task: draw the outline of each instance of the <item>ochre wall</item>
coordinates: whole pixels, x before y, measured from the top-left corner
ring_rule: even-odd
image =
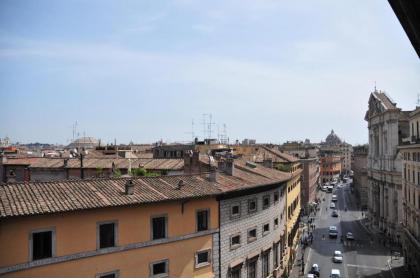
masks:
[[[68,213],[37,216],[12,218],[0,221],[0,267],[11,266],[16,264],[28,262],[29,258],[29,234],[32,230],[55,227],[56,235],[56,256],[60,256],[89,251],[96,250],[96,228],[97,222],[118,220],[118,235],[117,242],[119,246],[134,243],[142,242],[151,240],[150,229],[150,217],[153,215],[168,214],[168,237],[180,236],[194,233],[196,229],[196,218],[195,213],[197,209],[210,208],[210,229],[218,229],[218,202],[213,198],[198,200],[192,200],[185,203],[183,214],[181,202],[171,202],[129,207],[95,209]],[[145,268],[149,274],[148,266],[154,257],[161,259],[167,258],[173,255],[173,261],[180,260],[180,264],[170,263],[170,271],[177,272],[190,271],[194,268],[189,265],[194,263],[194,255],[195,251],[211,247],[211,235],[182,241],[133,250],[63,263],[54,264],[14,273],[11,277],[32,277],[28,272],[41,273],[45,271],[65,271],[82,271],[88,275],[92,275],[110,267],[116,268],[128,273]],[[51,276],[47,277],[67,277],[61,275],[57,276]],[[211,267],[206,267],[207,271],[211,271]],[[129,257],[128,254],[135,254]],[[141,275],[136,277],[146,277]],[[143,264],[147,261],[147,265]]]

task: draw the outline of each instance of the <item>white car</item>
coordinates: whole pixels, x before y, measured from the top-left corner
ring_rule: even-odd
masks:
[[[347,232],[346,237],[347,240],[354,240],[354,237],[352,233],[351,232]]]
[[[334,253],[333,258],[333,262],[336,263],[342,263],[343,261],[343,257],[341,251],[335,250]]]
[[[306,278],[316,278],[315,275],[310,273],[309,275],[308,273]]]
[[[330,277],[333,278],[341,278],[340,272],[341,271],[337,269],[333,269],[332,268]]]
[[[331,210],[332,209],[335,209],[335,203],[332,202],[330,205]]]

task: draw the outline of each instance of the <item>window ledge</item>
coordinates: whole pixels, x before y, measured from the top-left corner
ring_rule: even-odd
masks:
[[[231,245],[230,250],[235,250],[237,249],[242,245],[238,244],[234,244],[236,245]]]
[[[257,237],[251,237],[249,238],[248,239],[248,243],[249,243],[253,242],[257,240]]]
[[[196,269],[202,268],[208,266],[212,265],[211,264],[210,262],[204,262],[206,263],[201,263],[196,265],[195,268]]]

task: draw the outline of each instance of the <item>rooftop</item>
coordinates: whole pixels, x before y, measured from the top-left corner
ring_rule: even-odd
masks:
[[[235,161],[235,168],[232,176],[218,172],[216,182],[210,182],[206,174],[196,175],[184,175],[152,177],[144,177],[132,178],[134,186],[134,195],[125,195],[125,185],[128,180],[127,178],[115,178],[59,181],[51,182],[36,182],[7,184],[0,187],[0,218],[55,213],[109,207],[113,207],[153,203],[167,201],[207,197],[222,194],[226,192],[235,191],[280,183],[290,179],[291,174],[257,165],[251,167],[247,165],[246,161]],[[179,188],[178,184],[181,180],[183,185]]]

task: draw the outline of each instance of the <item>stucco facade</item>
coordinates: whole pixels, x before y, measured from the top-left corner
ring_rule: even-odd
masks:
[[[6,274],[5,277],[73,277],[76,272],[78,277],[91,277],[103,273],[118,271],[120,277],[150,277],[150,263],[167,259],[170,277],[214,277],[212,263],[198,268],[195,265],[195,256],[197,251],[204,250],[213,250],[213,235],[218,231],[218,203],[214,197],[209,199],[161,203],[154,205],[143,205],[128,207],[95,209],[57,214],[10,218],[0,222],[0,274]],[[31,232],[42,229],[53,229],[55,235],[53,246],[55,255],[51,258],[34,261],[30,261],[30,243],[28,239]],[[112,221],[117,223],[116,247],[98,249],[97,242],[97,224],[105,221]],[[167,238],[156,240],[151,240],[151,217],[157,215],[167,215]],[[197,209],[209,209],[209,230],[197,232],[196,227],[196,213]]]

